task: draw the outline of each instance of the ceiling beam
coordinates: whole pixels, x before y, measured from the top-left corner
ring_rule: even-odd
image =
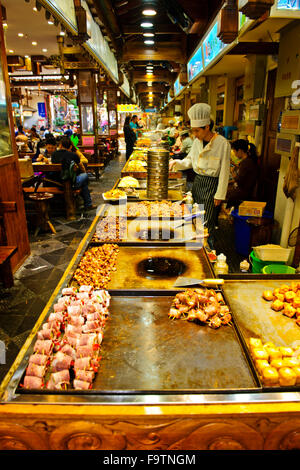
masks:
[[[279,51],[279,42],[240,42],[229,51],[227,55],[246,55],[250,54],[265,55],[277,55]]]
[[[136,90],[137,94],[146,93],[147,93],[150,91],[154,92],[155,93],[167,93],[166,86],[159,83],[152,83],[154,84],[150,87],[145,83],[138,83],[136,86]]]
[[[160,70],[156,71],[155,72],[155,79],[156,82],[160,82],[173,83],[175,78],[172,73],[167,71],[168,70]],[[143,82],[154,81],[154,80],[150,80],[148,76],[146,75],[144,71],[133,71],[132,74],[132,80],[133,84],[138,84],[136,83]]]
[[[122,59],[124,62],[129,61],[151,60],[166,61],[173,61],[179,63],[186,63],[186,50],[182,46],[182,44],[178,43],[170,42],[162,44],[159,44],[154,47],[147,48],[139,43],[133,43],[123,45],[123,50]]]

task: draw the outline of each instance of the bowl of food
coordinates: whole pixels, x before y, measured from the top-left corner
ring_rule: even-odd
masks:
[[[126,192],[122,190],[117,189],[113,189],[111,190],[106,192],[102,194],[104,200],[107,201],[113,202],[120,201],[126,201],[127,197]]]

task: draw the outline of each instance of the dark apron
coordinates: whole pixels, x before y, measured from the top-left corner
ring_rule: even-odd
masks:
[[[192,194],[194,202],[200,204],[204,206],[205,213],[204,218],[209,234],[213,240],[215,232],[215,227],[217,224],[217,217],[218,211],[214,203],[214,196],[217,190],[219,179],[218,177],[214,177],[201,175],[196,174],[193,185],[192,190]]]

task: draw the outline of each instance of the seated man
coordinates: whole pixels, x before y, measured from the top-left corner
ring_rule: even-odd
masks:
[[[48,135],[45,142],[45,147],[42,151],[40,146],[37,151],[38,155],[34,157],[33,161],[47,163],[51,163],[51,158],[54,152],[56,151],[57,147],[57,143],[55,137],[51,135]]]
[[[83,198],[84,202],[84,210],[91,210],[97,208],[92,203],[90,192],[88,186],[88,176],[85,170],[80,161],[79,157],[76,153],[72,152],[72,143],[69,137],[64,136],[60,141],[58,150],[55,151],[52,156],[52,163],[61,163],[62,167],[62,172],[69,169],[72,162],[75,162],[79,170],[76,176],[75,189],[81,189],[81,194]]]

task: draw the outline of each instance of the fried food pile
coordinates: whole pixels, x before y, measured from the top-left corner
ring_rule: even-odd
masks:
[[[125,239],[127,235],[127,220],[125,217],[111,216],[107,216],[99,221],[99,223],[97,224],[95,232],[92,238],[92,242],[118,242]]]
[[[279,312],[288,317],[296,319],[296,324],[300,327],[300,282],[292,282],[290,286],[285,284],[273,290],[268,290],[264,291],[262,295],[265,300],[271,302],[271,307],[274,311]]]
[[[211,328],[217,329],[223,325],[228,325],[232,319],[229,308],[225,303],[222,293],[209,289],[195,288],[197,289],[187,289],[183,292],[178,293],[173,300],[168,316],[172,319],[180,319],[197,322],[208,325]]]
[[[116,265],[119,248],[117,244],[105,244],[98,247],[93,247],[87,250],[83,256],[73,276],[73,280],[77,282],[80,285],[89,285],[96,289],[106,289],[108,284],[110,281],[112,273],[116,270]]]
[[[180,218],[187,213],[186,205],[176,203],[166,200],[160,201],[142,201],[128,207],[127,212],[127,217],[176,217]]]
[[[300,362],[299,358],[300,350],[299,348],[284,347],[277,347],[271,342],[267,342],[263,344],[259,338],[250,338],[249,343],[249,347],[251,355],[254,361],[255,366],[264,385],[269,386],[292,386],[300,384]]]

